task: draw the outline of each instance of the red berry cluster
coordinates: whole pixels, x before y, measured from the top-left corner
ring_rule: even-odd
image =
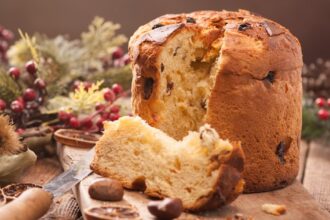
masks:
[[[121,106],[113,103],[124,94],[122,86],[118,84],[113,84],[111,88],[103,88],[103,96],[105,101],[104,103],[100,103],[95,106],[95,110],[92,114],[83,116],[76,115],[70,112],[62,111],[58,113],[58,119],[68,127],[76,129],[79,129],[91,131],[103,131],[103,122],[107,120],[114,121],[120,118],[120,110]],[[81,83],[83,84],[85,90],[89,89],[92,83],[87,82],[75,82],[74,85],[78,87]]]
[[[39,107],[44,103],[44,99],[46,94],[46,85],[45,81],[37,77],[37,67],[34,61],[31,60],[25,64],[25,69],[26,73],[33,83],[23,90],[21,95],[14,100],[10,103],[6,103],[4,99],[0,99],[0,111],[5,112],[10,115],[11,115],[17,127],[22,128],[29,127],[26,123],[29,118],[34,115],[40,113]],[[17,84],[21,87],[19,80],[22,74],[20,69],[16,67],[11,67],[7,73],[15,80]]]
[[[9,41],[11,41],[14,37],[13,33],[9,30],[4,28],[5,27],[0,26],[0,61],[7,63],[7,51],[9,47]]]
[[[318,116],[320,120],[328,120],[330,116],[329,110],[326,108],[330,108],[330,98],[326,99],[322,98],[317,98],[315,101],[316,106],[319,108],[318,112]]]
[[[112,53],[111,56],[107,56],[103,57],[102,62],[103,60],[103,66],[105,69],[113,67],[122,67],[130,63],[130,59],[128,54],[127,53],[125,54],[123,49],[121,47],[117,47]]]

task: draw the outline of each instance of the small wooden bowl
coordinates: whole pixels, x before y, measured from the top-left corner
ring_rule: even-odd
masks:
[[[101,136],[97,134],[84,131],[77,130],[71,129],[58,129],[54,134],[55,140],[60,143],[64,145],[67,145],[72,147],[83,148],[91,148],[94,146]]]

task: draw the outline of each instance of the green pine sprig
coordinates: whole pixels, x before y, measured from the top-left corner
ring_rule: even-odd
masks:
[[[324,122],[320,121],[317,116],[317,112],[316,107],[304,105],[302,115],[303,119],[302,134],[302,138],[308,141],[322,137],[325,133],[326,131],[325,127]]]
[[[123,86],[124,89],[126,90],[130,89],[131,85],[132,75],[130,67],[127,64],[126,66],[115,68],[111,68],[107,70],[98,72],[96,72],[87,76],[87,80],[94,82],[103,80],[101,81],[105,82],[101,85],[104,87],[111,87],[114,83],[118,83]]]
[[[19,96],[21,92],[20,89],[16,83],[9,75],[5,70],[4,68],[0,67],[0,98],[9,103],[14,100]]]
[[[84,58],[88,60],[91,58],[100,58],[106,55],[111,53],[116,46],[121,45],[127,42],[127,38],[123,35],[116,35],[117,30],[120,29],[120,24],[116,24],[109,21],[105,21],[102,17],[95,17],[91,24],[89,25],[88,32],[81,33],[81,41],[83,48],[85,48]]]

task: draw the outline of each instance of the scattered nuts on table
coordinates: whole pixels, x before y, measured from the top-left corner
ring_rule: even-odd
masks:
[[[285,205],[273,204],[267,203],[262,205],[262,211],[263,211],[268,214],[277,215],[275,216],[283,215],[286,211],[287,210]]]
[[[112,179],[106,178],[102,178],[95,181],[90,185],[88,190],[90,197],[97,200],[108,201],[118,201],[122,200],[124,194],[124,190],[122,185],[119,181]]]
[[[148,207],[149,212],[156,217],[158,218],[156,219],[164,219],[162,220],[168,219],[172,219],[176,218],[180,216],[183,210],[182,200],[178,199],[165,198],[164,200],[158,201],[153,201],[149,202]]]

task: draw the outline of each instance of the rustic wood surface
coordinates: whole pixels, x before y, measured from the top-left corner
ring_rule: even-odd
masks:
[[[330,146],[325,146],[324,143],[318,142],[313,142],[309,145],[308,156],[304,172],[303,184],[308,191],[314,196],[321,205],[323,207],[330,212]]]
[[[245,216],[250,216],[256,219],[270,220],[275,219],[294,219],[307,220],[314,219],[323,220],[330,219],[330,214],[321,208],[313,198],[302,186],[297,180],[295,183],[284,189],[272,192],[253,194],[246,194],[242,195],[230,205],[212,212],[206,212],[195,215],[184,213],[177,219],[198,219],[202,220],[217,219],[227,219],[228,217],[232,217],[237,213],[241,213]],[[101,206],[109,204],[108,202],[102,202],[91,199],[88,194],[88,187],[95,179],[100,178],[98,175],[93,174],[81,182],[79,187],[77,189],[76,195],[80,204],[81,210],[84,210],[89,207]],[[150,200],[141,193],[126,190],[125,193],[124,200],[117,203],[130,204],[134,206],[138,209],[142,219],[149,220],[155,219],[148,213],[147,204]],[[265,203],[284,204],[287,208],[288,212],[284,215],[279,217],[270,215],[265,213],[261,210],[261,206]]]
[[[56,156],[51,158],[44,158],[38,159],[35,165],[27,170],[25,172],[21,177],[18,182],[27,183],[32,183],[40,185],[43,185],[48,182],[56,176],[60,174],[62,172],[62,168],[60,163]]]
[[[232,216],[237,213],[242,213],[246,216],[251,216],[257,219],[322,219],[330,219],[330,214],[320,207],[318,203],[313,198],[297,180],[295,183],[284,189],[271,192],[254,194],[246,194],[242,195],[233,203],[229,206],[223,208],[212,212],[201,213],[198,215],[184,214],[178,219],[225,219]],[[91,199],[88,194],[88,186],[96,179],[100,177],[94,173],[82,181],[74,190],[82,211],[89,207],[105,205],[110,204]],[[146,205],[150,200],[141,193],[126,190],[124,200],[118,203],[128,203],[134,205],[139,211],[143,219],[153,219],[147,210]],[[64,169],[68,168],[71,164],[80,159],[87,150],[65,146],[59,146],[58,151],[60,160],[64,167]],[[265,203],[283,204],[287,206],[288,212],[284,215],[280,217],[276,217],[263,213],[260,206]],[[300,161],[304,164],[304,159]],[[305,155],[307,152],[307,147],[306,150]]]
[[[299,212],[308,219],[323,219],[321,218],[312,218],[310,214],[313,210],[325,209],[330,212],[330,144],[324,143],[319,141],[310,143],[302,142],[301,146],[300,163],[300,171],[297,178],[298,181],[303,183],[306,190],[297,186],[298,182],[286,189],[272,192],[269,193],[269,202],[278,202],[276,198],[283,194],[290,200],[289,204],[296,203],[302,207],[300,210],[289,208],[288,214],[291,212]],[[29,182],[43,185],[63,171],[57,157],[39,159],[35,165],[26,171],[24,175],[21,177],[20,182]],[[60,219],[71,220],[81,218],[77,202],[71,192],[70,192],[59,198],[56,198],[50,212],[42,219]],[[241,196],[238,200],[234,202],[233,206],[225,208],[221,210],[222,215],[230,215],[239,210],[239,207],[243,209],[253,206],[255,211],[253,214],[258,219],[266,219],[265,215],[260,210],[260,194],[250,194]],[[78,150],[76,154],[63,157],[67,161],[74,161],[81,157],[84,152]],[[302,197],[301,194],[306,195],[307,190],[321,206],[317,206],[311,196]],[[266,216],[273,219],[288,219],[289,215],[285,215],[281,217]],[[132,192],[126,192],[126,199],[134,202],[130,196]],[[290,199],[293,194],[297,195],[294,200]],[[144,201],[143,195],[138,195],[141,196],[140,201]],[[315,205],[310,206],[309,201]],[[321,210],[320,213],[326,213]],[[296,215],[294,219],[298,219]],[[134,196],[137,194],[133,192]],[[65,168],[69,166],[68,164]]]

